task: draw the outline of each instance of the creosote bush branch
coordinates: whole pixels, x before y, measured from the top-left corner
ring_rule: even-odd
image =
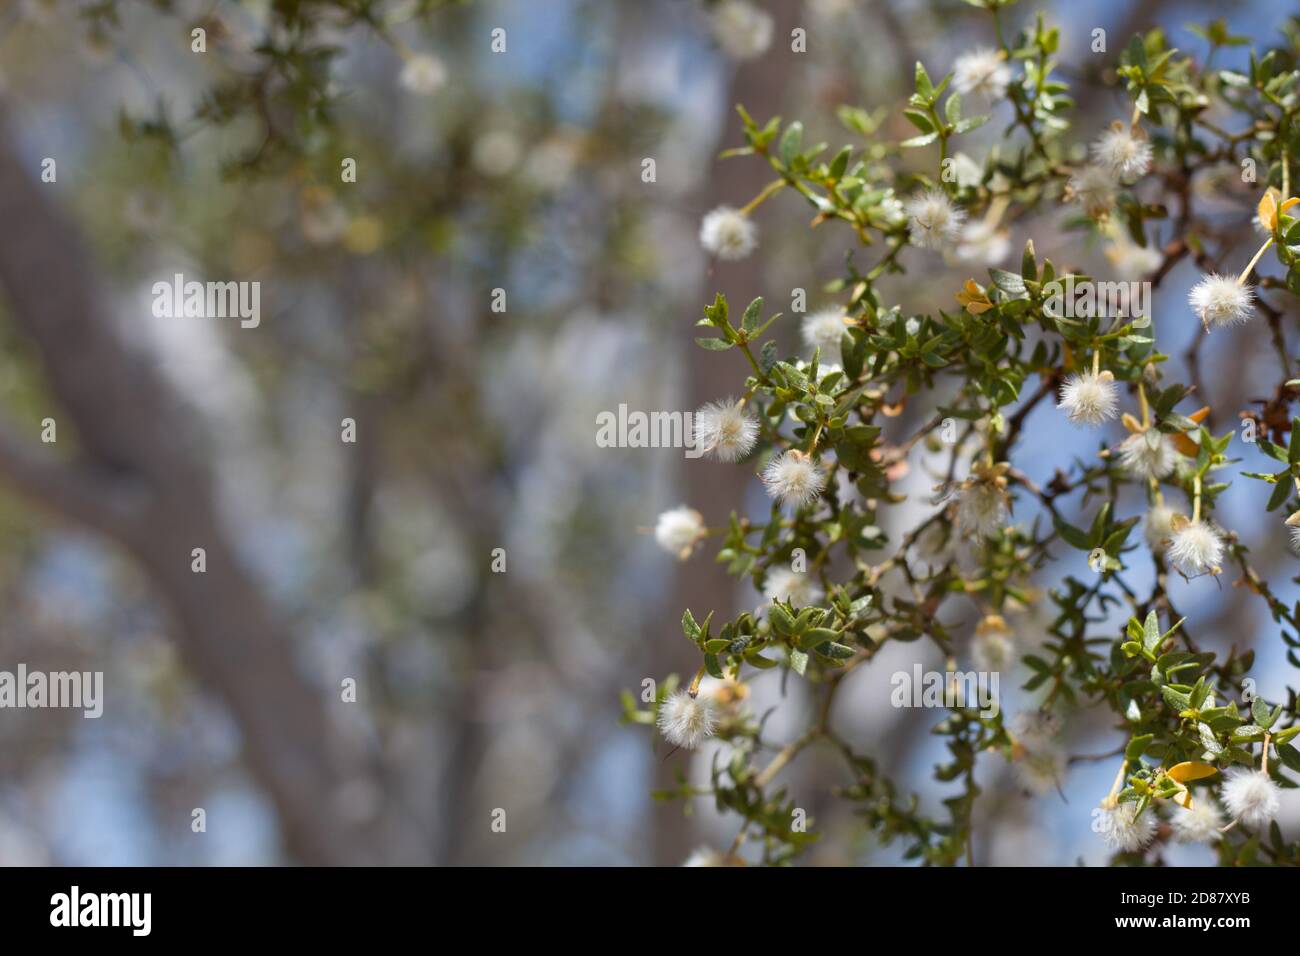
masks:
[[[1215,51],[1248,43],[1217,21],[1202,29],[1199,57],[1170,48],[1159,29],[1135,37],[1112,65],[1130,109],[1099,130],[1073,127],[1071,89],[1056,73],[1060,34],[1039,15],[1013,35],[1004,1],[986,0],[988,46],[963,54],[941,78],[917,62],[912,95],[900,111],[916,132],[899,143],[884,136],[886,114],[845,105],[837,115],[855,141],[838,149],[808,142],[800,120],[757,120],[741,106],[745,137],[723,159],[768,164],[773,180],[743,208],[718,207],[704,218],[699,239],[717,259],[744,259],[764,240],[759,220],[766,204],[796,200],[811,208],[813,229],[843,229],[860,250],[823,286],[836,303],[799,320],[806,358],[788,356],[769,334],[778,319],[759,298],[738,311],[720,294],[703,310],[698,346],[742,352],[751,374],[696,414],[696,442],[734,470],[738,505],[754,473],[772,500],[766,518],[701,514],[687,505],[661,514],[654,536],[669,553],[688,561],[716,542],[716,559],[764,595],[759,609],[719,621],[709,608],[685,609],[680,625],[702,659],[687,687],[669,678],[647,709],[625,695],[626,719],[655,726],[672,747],[692,749],[719,738],[708,788],[683,783],[666,797],[710,796],[738,822],[732,846],[699,851],[692,863],[791,862],[818,834],[791,825],[794,804],[779,775],[809,750],[823,750],[842,765],[835,793],[882,843],[901,841],[905,858],[939,866],[975,862],[976,763],[1005,760],[1028,790],[1064,794],[1075,758],[1065,753],[1061,729],[1076,713],[1106,709],[1114,735],[1112,788],[1068,805],[1125,864],[1156,863],[1170,841],[1210,843],[1222,864],[1300,864],[1300,843],[1284,840],[1275,821],[1281,792],[1300,768],[1295,690],[1273,703],[1252,694],[1253,653],[1206,652],[1168,594],[1171,573],[1210,590],[1228,578],[1266,602],[1291,664],[1300,668],[1300,606],[1285,605],[1250,563],[1249,542],[1222,521],[1216,505],[1232,480],[1261,481],[1259,504],[1300,544],[1300,424],[1290,414],[1298,395],[1287,344],[1300,278],[1300,198],[1292,197],[1300,68],[1300,23],[1289,22],[1281,45],[1251,52],[1248,73],[1212,67]],[[933,777],[956,790],[933,815],[836,730],[831,707],[847,676],[892,642],[932,641],[950,664],[971,658],[982,672],[1025,667],[1037,709],[1003,718],[958,689],[933,730],[948,748]],[[1030,239],[1015,271],[1004,270],[1012,224],[1062,220],[1080,245],[1102,243],[1118,276],[1156,288],[1186,259],[1202,273],[1183,308],[1163,310],[1162,323],[1196,325],[1182,382],[1161,350],[1149,309],[1098,307],[1078,316],[1059,290],[1098,287],[1093,278],[1039,256]],[[1273,397],[1247,416],[1273,472],[1239,472],[1229,451],[1235,431],[1212,432],[1197,355],[1210,342],[1243,350],[1247,339],[1277,352]],[[1041,487],[1024,471],[1023,425],[1033,410],[1054,401],[1061,426],[1092,430],[1099,452],[1060,465]],[[808,683],[815,703],[806,731],[781,743],[746,706],[751,679],[771,668]],[[947,309],[920,314],[896,297],[918,283],[888,284],[903,273],[928,283],[927,259],[970,269]],[[908,520],[900,483],[917,448],[945,457],[929,516]],[[1236,225],[1198,209],[1202,183],[1238,176],[1254,196]],[[996,116],[1009,119],[1003,140],[981,163],[960,151],[964,137]],[[1045,638],[1032,641],[1012,625],[1029,608],[1050,610]],[[1085,556],[1091,579],[1056,571],[1073,550]],[[1129,580],[1148,561],[1156,584],[1143,594]],[[1120,633],[1104,623],[1120,608],[1129,621]],[[955,628],[975,618],[969,641]]]

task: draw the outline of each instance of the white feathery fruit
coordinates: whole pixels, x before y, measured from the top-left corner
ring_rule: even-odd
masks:
[[[1110,212],[1115,203],[1118,184],[1116,179],[1109,169],[1096,165],[1088,165],[1070,177],[1067,186],[1067,195],[1081,205],[1089,216],[1095,219],[1101,218]]]
[[[801,332],[804,343],[811,349],[820,349],[820,358],[822,362],[840,363],[841,359],[841,341],[846,329],[844,312],[837,308],[830,308],[811,313],[804,317],[801,324]]]
[[[820,466],[809,456],[798,450],[791,450],[780,454],[771,460],[764,470],[761,476],[769,495],[784,504],[796,506],[803,505],[817,498],[824,488],[826,477]]]
[[[1207,793],[1193,798],[1191,807],[1175,809],[1171,820],[1176,839],[1183,843],[1208,843],[1218,839],[1220,830],[1224,823],[1221,811],[1216,801]]]
[[[1099,831],[1106,843],[1113,849],[1125,852],[1134,852],[1147,846],[1154,837],[1157,826],[1154,810],[1149,808],[1139,815],[1137,812],[1138,806],[1135,802],[1126,802],[1110,806],[1103,806],[1098,817]]]
[[[714,733],[716,721],[712,703],[706,698],[694,697],[689,692],[678,690],[663,701],[659,709],[657,724],[664,737],[675,746],[690,750]]]
[[[1177,513],[1165,505],[1152,505],[1148,510],[1144,519],[1144,533],[1149,546],[1154,550],[1162,549],[1171,538],[1173,534],[1173,526]]]
[[[662,512],[658,517],[654,531],[655,541],[661,548],[683,560],[689,557],[696,544],[705,533],[703,518],[699,511],[684,506]]]
[[[1203,277],[1189,292],[1189,303],[1206,328],[1229,326],[1249,321],[1254,315],[1253,292],[1250,288],[1238,282],[1235,276],[1221,276],[1217,274],[1211,274]]]
[[[759,432],[759,424],[757,418],[745,412],[741,403],[730,399],[706,404],[696,411],[693,421],[693,434],[696,448],[723,461],[734,462],[746,456],[754,448]]]
[[[720,206],[706,214],[702,221],[699,235],[701,243],[708,252],[723,260],[733,261],[745,258],[757,247],[757,227],[744,212],[728,206]]]
[[[981,220],[966,225],[961,231],[960,242],[956,249],[956,256],[961,261],[978,263],[988,266],[997,266],[1005,260],[1010,251],[1010,241],[1008,233],[996,224]]]
[[[978,94],[990,102],[1003,99],[1012,78],[1012,72],[1000,50],[984,47],[963,53],[955,60],[953,70],[953,85],[962,95]]]
[[[1224,551],[1224,545],[1217,531],[1204,521],[1197,520],[1185,523],[1174,531],[1168,550],[1168,555],[1184,574],[1192,575],[1208,572],[1217,573],[1220,569]]]
[[[1300,551],[1300,510],[1291,514],[1286,521],[1285,524],[1289,533],[1290,545],[1295,550]]]
[[[1227,773],[1222,789],[1223,804],[1231,816],[1245,825],[1253,827],[1262,827],[1275,818],[1280,807],[1280,789],[1264,772],[1235,767]]]
[[[446,82],[447,70],[440,60],[429,54],[415,54],[405,61],[400,77],[400,84],[407,90],[418,95],[428,95],[437,91]]]
[[[942,190],[930,189],[908,199],[904,207],[909,220],[909,233],[912,243],[923,248],[936,249],[955,242],[958,238],[965,219],[965,212],[956,206]]]
[[[1104,132],[1090,147],[1094,161],[1118,179],[1131,182],[1149,172],[1152,160],[1152,147],[1146,138],[1118,121]]]
[[[1171,437],[1153,428],[1129,436],[1119,447],[1119,457],[1122,467],[1134,477],[1142,479],[1163,479],[1172,473],[1177,466],[1178,452]]]
[[[986,482],[974,482],[959,493],[956,521],[968,535],[991,537],[997,535],[1005,526],[1009,513],[1007,496],[1004,490]]]
[[[765,579],[763,592],[768,601],[783,600],[796,607],[805,607],[817,605],[825,594],[814,577],[806,573],[801,573],[785,568],[775,568],[769,570]]]
[[[1069,376],[1061,389],[1058,407],[1064,410],[1069,421],[1074,424],[1094,426],[1114,418],[1118,411],[1118,393],[1112,372],[1104,370],[1097,374],[1087,372]]]
[[[744,61],[759,57],[769,49],[773,38],[774,22],[770,14],[747,0],[723,0],[714,7],[712,14],[713,33],[723,51],[733,60]]]

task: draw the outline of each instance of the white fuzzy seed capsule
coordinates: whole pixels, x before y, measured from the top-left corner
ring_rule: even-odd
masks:
[[[966,224],[961,233],[961,240],[956,250],[956,256],[961,261],[978,263],[989,266],[999,265],[1005,260],[1010,250],[1010,242],[1008,233],[996,224],[982,220]]]
[[[909,232],[912,243],[923,248],[937,249],[956,241],[960,234],[961,227],[965,219],[965,212],[953,204],[945,192],[931,189],[910,198],[905,204],[905,210],[910,222]]]
[[[1153,428],[1146,431],[1131,435],[1120,446],[1119,455],[1122,468],[1138,479],[1163,479],[1174,471],[1178,460],[1178,452],[1170,437]]]
[[[1203,521],[1188,521],[1174,532],[1168,551],[1169,556],[1184,574],[1219,573],[1224,550],[1222,539],[1212,527]]]
[[[1016,777],[1022,787],[1034,794],[1043,795],[1060,788],[1067,772],[1067,755],[1058,749],[1048,747],[1040,750],[1025,751],[1014,767]]]
[[[692,697],[688,692],[679,690],[663,701],[658,712],[657,724],[664,737],[675,746],[690,750],[714,733],[715,717],[711,701],[705,698]]]
[[[1118,410],[1118,397],[1113,375],[1108,370],[1096,374],[1089,372],[1069,376],[1061,389],[1059,407],[1064,410],[1069,421],[1073,424],[1095,426],[1115,417]]]
[[[1291,546],[1295,550],[1300,551],[1300,510],[1291,514],[1285,522],[1288,530]]]
[[[696,544],[705,534],[704,522],[700,512],[682,505],[659,514],[654,531],[654,536],[657,544],[666,551],[683,560],[689,557]]]
[[[837,308],[830,308],[811,313],[804,317],[801,324],[801,333],[805,344],[811,349],[820,349],[820,360],[822,364],[841,362],[841,341],[846,328],[844,312]]]
[[[817,498],[825,487],[825,473],[815,461],[801,451],[789,450],[772,459],[762,473],[761,478],[769,495],[786,505],[801,506]]]
[[[682,867],[721,867],[727,865],[724,857],[718,851],[706,846],[696,848],[683,863]]]
[[[1264,772],[1235,768],[1227,773],[1222,792],[1224,805],[1233,818],[1248,826],[1259,827],[1266,825],[1277,815],[1280,805],[1280,789]]]
[[[1010,630],[1001,615],[991,614],[982,619],[976,628],[971,650],[972,659],[978,671],[989,673],[1000,672],[1014,663],[1015,649]]]
[[[954,63],[953,85],[962,95],[978,94],[990,102],[1003,98],[1012,77],[1012,71],[998,50],[990,48],[979,48],[959,55]]]
[[[1103,805],[1101,813],[1098,818],[1100,834],[1108,845],[1113,849],[1125,852],[1133,852],[1141,849],[1151,842],[1157,827],[1154,811],[1149,808],[1139,816],[1137,812],[1137,803],[1127,802],[1108,807]]]
[[[1147,511],[1144,521],[1144,530],[1146,539],[1150,547],[1154,550],[1161,550],[1173,535],[1173,526],[1176,514],[1171,508],[1163,505],[1154,505]]]
[[[754,59],[767,51],[771,44],[774,28],[773,18],[766,11],[744,0],[724,0],[713,9],[712,24],[714,36],[728,57],[740,61]]]
[[[986,482],[975,482],[961,490],[958,500],[956,520],[958,525],[969,535],[981,537],[991,537],[1000,533],[1008,518],[1008,500],[1005,490]]]
[[[720,206],[708,213],[702,221],[699,236],[703,247],[710,253],[723,260],[734,261],[747,257],[757,247],[757,227],[743,212],[728,206]]]
[[[1180,808],[1175,810],[1172,819],[1172,823],[1176,839],[1183,843],[1211,843],[1218,839],[1224,822],[1219,806],[1213,798],[1207,794],[1194,799],[1190,808]]]
[[[783,600],[796,607],[816,606],[822,599],[824,592],[813,577],[806,573],[798,573],[786,568],[776,568],[768,571],[764,585],[763,594],[768,601]]]
[[[1212,326],[1229,326],[1246,322],[1254,316],[1252,289],[1238,282],[1236,276],[1222,276],[1211,274],[1202,278],[1189,293],[1189,303],[1207,330]]]
[[[1067,196],[1081,205],[1089,216],[1095,219],[1107,215],[1114,206],[1118,184],[1110,170],[1097,165],[1088,165],[1071,177],[1067,185]]]
[[[1163,264],[1163,255],[1160,249],[1154,246],[1140,246],[1129,239],[1126,233],[1117,232],[1115,240],[1105,251],[1105,256],[1115,270],[1117,278],[1128,281],[1138,280],[1153,274]]]
[[[731,399],[703,405],[695,414],[693,428],[695,444],[697,448],[723,461],[734,462],[746,456],[755,445],[759,430],[758,419],[745,413],[741,404]]]
[[[1122,123],[1115,123],[1092,144],[1091,151],[1095,162],[1120,180],[1131,181],[1145,175],[1151,167],[1152,149],[1146,138],[1136,133]]]
[[[418,95],[429,95],[437,91],[445,83],[447,75],[446,69],[440,60],[429,54],[418,54],[410,57],[403,66],[400,78],[401,85],[407,90]]]

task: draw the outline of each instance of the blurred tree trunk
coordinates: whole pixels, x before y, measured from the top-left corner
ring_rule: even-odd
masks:
[[[6,227],[0,242],[0,278],[14,321],[37,346],[50,390],[60,404],[59,425],[74,427],[81,457],[49,455],[0,423],[0,473],[40,505],[107,535],[134,556],[174,617],[173,636],[190,671],[224,701],[240,730],[247,765],[275,803],[289,855],[305,864],[382,862],[386,849],[414,845],[396,815],[365,824],[343,814],[337,798],[343,786],[365,775],[357,761],[344,760],[330,729],[329,707],[344,707],[336,689],[310,687],[297,670],[290,632],[266,600],[259,584],[243,569],[218,520],[207,454],[178,398],[145,356],[120,341],[95,289],[93,266],[79,234],[52,203],[57,186],[39,184],[16,151],[4,115],[0,112],[0,220]],[[206,574],[191,571],[191,549],[206,549]]]
[[[726,112],[719,125],[723,133],[705,158],[709,172],[694,205],[699,217],[718,205],[744,206],[774,177],[770,168],[762,160],[716,160],[719,150],[744,143],[742,126],[734,107],[741,103],[760,124],[782,110],[789,77],[807,55],[791,52],[790,31],[801,22],[802,2],[787,2],[769,8],[776,21],[772,46],[766,54],[735,69],[725,96]],[[735,466],[706,459],[681,460],[679,485],[682,501],[702,513],[708,526],[725,525],[732,510],[740,510],[754,465],[748,461]],[[699,621],[712,610],[719,622],[737,614],[737,583],[705,552],[679,567],[664,615],[664,627],[671,632],[684,609],[690,608]],[[736,350],[720,353],[698,348],[689,336],[686,357],[687,378],[683,397],[684,407],[693,409],[708,401],[736,397],[737,387],[750,372],[748,364]],[[697,314],[687,316],[693,323],[716,291],[724,292],[737,313],[753,298],[764,294],[765,248],[763,242],[750,258],[730,263],[714,262],[705,288],[699,289]],[[659,865],[679,865],[691,850],[691,835],[678,803],[669,801],[654,808],[659,821],[654,860]],[[665,671],[678,670],[689,680],[699,662],[684,639],[674,642],[671,657],[663,662]],[[671,787],[685,757],[659,763],[657,788]]]

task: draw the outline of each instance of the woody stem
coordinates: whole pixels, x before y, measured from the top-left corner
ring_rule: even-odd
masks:
[[[1126,773],[1128,762],[1126,758],[1121,764],[1106,799],[1108,802],[1113,800],[1120,789]]]
[[[1244,285],[1244,283],[1263,255],[1272,244],[1274,240],[1271,236],[1261,247],[1236,280],[1238,285]]]
[[[786,185],[785,179],[777,179],[767,185],[758,195],[739,211],[743,215],[747,216],[756,208]]]
[[[702,680],[706,672],[705,666],[703,664],[696,673],[688,689],[688,693],[691,698],[697,697]]]

